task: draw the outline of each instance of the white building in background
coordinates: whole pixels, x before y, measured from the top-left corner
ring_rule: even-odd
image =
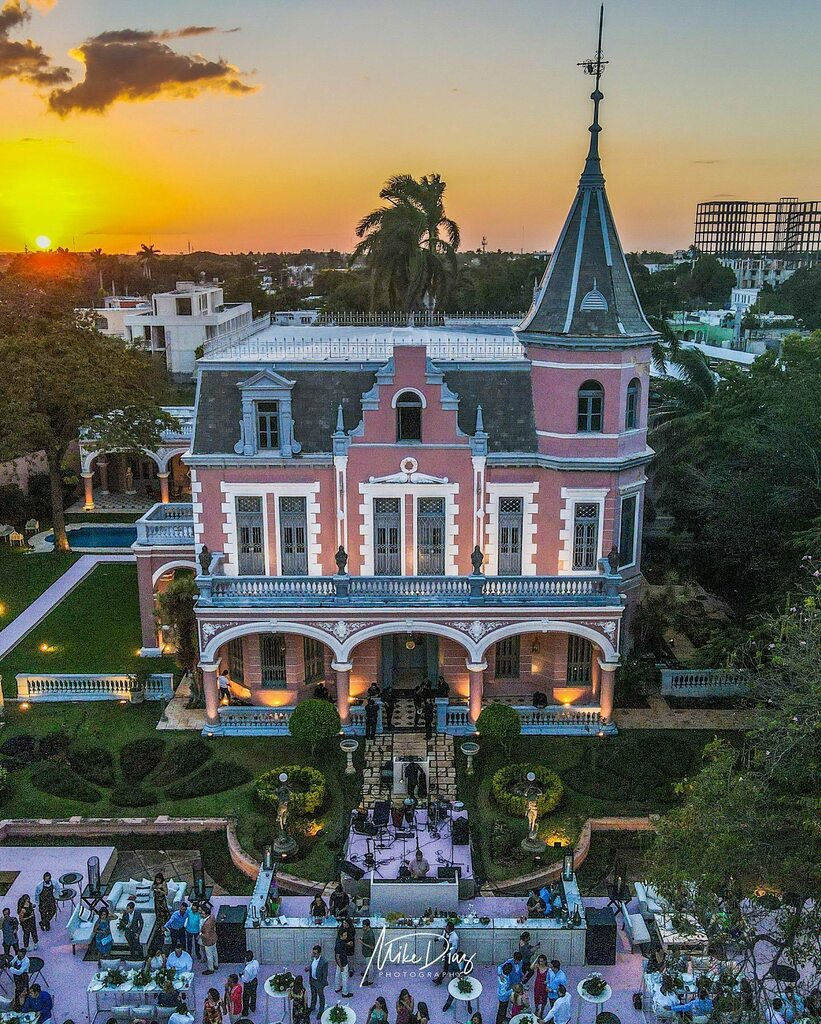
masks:
[[[153,294],[149,308],[144,312],[133,313],[125,317],[126,339],[154,353],[164,352],[168,371],[179,377],[191,377],[194,373],[197,354],[207,342],[227,339],[240,340],[259,328],[261,324],[254,325],[251,303],[224,303],[223,287],[217,283],[197,283],[184,281],[177,283],[174,291]]]
[[[745,311],[756,303],[760,292],[760,288],[750,287],[736,287],[732,289],[731,296],[730,305],[733,310],[739,311]]]
[[[107,336],[126,338],[127,334],[125,323],[126,316],[149,312],[151,308],[150,300],[143,296],[122,296],[113,295],[105,297],[103,307],[77,309],[77,313],[82,316],[84,322],[93,322],[93,326],[101,333]]]

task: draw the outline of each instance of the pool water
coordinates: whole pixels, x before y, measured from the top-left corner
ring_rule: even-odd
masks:
[[[68,539],[72,548],[129,548],[136,540],[136,527],[127,525],[119,526],[103,527],[92,525],[84,525],[68,531]],[[55,536],[51,533],[45,538],[49,543],[53,542]]]

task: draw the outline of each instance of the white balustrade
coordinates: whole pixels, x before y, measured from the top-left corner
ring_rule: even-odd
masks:
[[[661,674],[661,694],[665,696],[686,697],[717,697],[742,695],[749,689],[750,673],[743,669],[662,669]]]
[[[191,503],[176,502],[178,503],[159,503],[155,505],[136,522],[137,542],[144,546],[186,546],[194,544],[193,513]]]
[[[289,735],[288,723],[293,710],[293,706],[271,707],[231,705],[218,707],[219,726],[206,731],[213,735]]]
[[[79,701],[123,699],[130,700],[141,693],[145,700],[169,700],[173,695],[173,673],[153,673],[146,679],[142,690],[138,687],[134,676],[126,674],[28,674],[22,673],[16,675],[17,693],[18,700],[33,701]]]

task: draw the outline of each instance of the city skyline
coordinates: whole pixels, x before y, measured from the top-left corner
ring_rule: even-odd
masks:
[[[31,9],[21,0],[6,0],[0,12],[0,80],[4,124],[0,132],[0,251],[35,247],[38,235],[70,248],[128,252],[149,241],[166,253],[192,248],[224,251],[352,248],[357,219],[378,204],[378,190],[389,174],[439,172],[448,184],[447,211],[461,224],[464,249],[477,248],[485,236],[490,249],[552,249],[587,150],[591,84],[575,66],[594,52],[598,3],[512,2],[502,12],[489,2],[328,4],[239,0],[228,10],[215,2],[120,0],[114,9],[98,0],[42,0]],[[813,101],[818,76],[812,51],[821,25],[821,8],[803,0],[775,7],[759,2],[660,4],[645,0],[612,0],[606,9],[601,152],[626,249],[686,247],[691,241],[696,203],[712,199],[774,200],[785,194],[812,200],[821,194],[819,114]]]

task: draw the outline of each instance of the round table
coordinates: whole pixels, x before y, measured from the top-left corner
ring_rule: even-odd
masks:
[[[537,1024],[538,1018],[534,1012],[528,1011],[524,1011],[510,1018],[509,1024],[522,1024],[523,1021],[530,1020],[533,1024]]]
[[[321,1024],[330,1024],[329,1016],[332,1010],[338,1005],[345,1011],[345,1019],[344,1024],[356,1024],[356,1015],[353,1009],[347,1004],[334,1004],[333,1006],[329,1006],[323,1012],[320,1019]]]
[[[63,886],[59,895],[56,896],[56,900],[59,909],[62,909],[63,905],[67,903],[71,903],[72,911],[75,907],[76,890],[72,888]]]
[[[471,1012],[476,1012],[483,989],[481,982],[477,978],[463,976],[462,978],[458,977],[452,978],[447,987],[448,995],[455,1001],[462,1004],[473,1003],[477,1003]],[[471,991],[467,993],[460,992],[458,987],[460,980],[469,980],[471,984]],[[458,1020],[455,1008],[454,1009],[454,1020]],[[464,1019],[469,1020],[466,1016]]]
[[[61,886],[74,886],[79,884],[82,881],[83,875],[77,872],[68,872],[60,876],[58,880]]]
[[[577,993],[582,1001],[592,1004],[596,1007],[596,1019],[598,1019],[600,1012],[600,1007],[608,1001],[612,995],[612,990],[609,984],[606,984],[604,991],[596,996],[592,996],[583,989],[584,982],[589,979],[584,979],[577,984]],[[581,1004],[580,1002],[577,1017],[577,1021],[581,1013]]]
[[[264,987],[266,997],[266,1020],[271,1024],[284,1024],[285,1021],[290,1019],[290,994],[289,989],[283,992],[273,988],[273,975],[264,982]],[[270,1010],[270,1002],[272,999],[276,1001],[280,1000],[284,1001],[282,1006],[280,1015],[277,1017],[272,1017]]]

